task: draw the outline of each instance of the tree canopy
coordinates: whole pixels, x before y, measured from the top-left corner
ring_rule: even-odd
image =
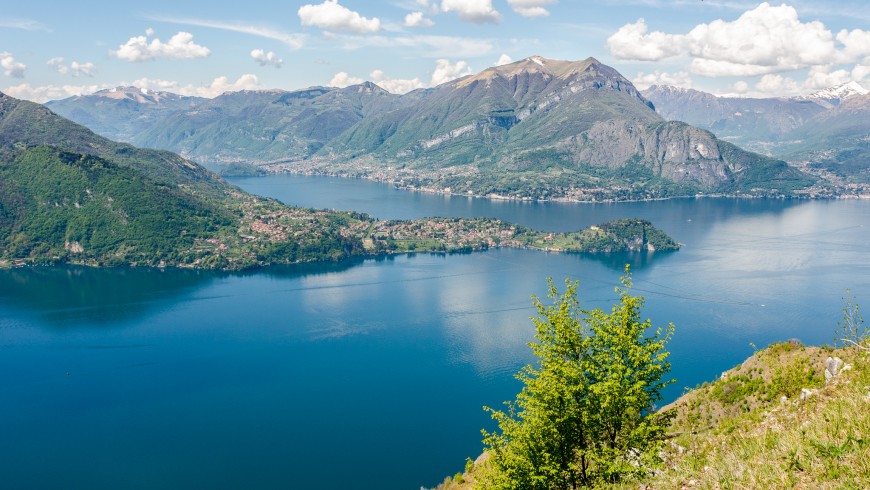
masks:
[[[658,463],[658,455],[669,415],[655,412],[655,403],[661,400],[661,389],[674,380],[664,379],[670,368],[665,344],[673,334],[673,324],[653,330],[650,320],[639,320],[644,298],[630,295],[631,279],[627,266],[621,287],[616,288],[619,300],[608,313],[600,309],[586,310],[580,308],[577,296],[578,283],[566,280],[564,294],[548,279],[550,306],[536,297],[534,301],[538,316],[533,319],[536,329],[535,342],[529,344],[538,361],[536,365],[527,365],[516,376],[524,385],[514,402],[506,402],[506,412],[485,407],[497,422],[499,430],[494,432],[482,431],[490,460],[479,486],[486,489],[576,489],[642,475]]]

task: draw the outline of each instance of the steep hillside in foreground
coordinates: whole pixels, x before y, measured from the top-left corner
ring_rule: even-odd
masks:
[[[276,201],[247,195],[198,165],[166,151],[146,150],[108,140],[36,104],[0,95],[0,265],[63,262],[73,262],[94,265],[170,265],[209,268],[239,268],[276,263],[341,259],[362,251],[361,239],[343,234],[349,223],[361,221],[357,215],[286,207]]]
[[[870,487],[870,366],[870,354],[855,347],[837,349],[801,346],[798,341],[773,345],[756,353],[742,364],[727,371],[718,379],[688,392],[663,410],[672,409],[675,413],[669,440],[662,455],[665,463],[647,479],[608,486],[602,488],[646,489],[797,488],[829,489]],[[477,470],[487,462],[484,454],[465,472],[446,479],[438,488],[448,490],[473,489]],[[830,381],[825,382],[828,357],[845,361]]]
[[[364,119],[332,142],[318,154],[327,161],[319,169],[356,174],[382,176],[408,185],[464,192],[538,198],[565,197],[580,199],[632,199],[703,193],[742,193],[754,195],[789,195],[812,184],[814,179],[776,160],[753,154],[717,140],[713,134],[682,123],[665,122],[630,82],[613,69],[592,58],[576,62],[552,60],[536,56],[441,85],[411,105]]]

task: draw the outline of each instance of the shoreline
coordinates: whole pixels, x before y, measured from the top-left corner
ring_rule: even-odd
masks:
[[[538,203],[554,202],[572,204],[598,204],[631,203],[664,201],[677,199],[726,198],[736,199],[827,200],[843,199],[870,200],[870,184],[867,185],[867,193],[852,194],[840,191],[829,195],[775,195],[771,196],[748,194],[707,194],[701,193],[690,195],[645,198],[641,199],[612,199],[588,200],[565,197],[544,198],[516,197],[492,193],[483,195],[471,192],[455,192],[448,188],[439,188],[427,186],[418,186],[407,184],[395,178],[380,178],[366,174],[350,175],[346,173],[319,169],[295,170],[284,166],[291,162],[264,162],[259,164],[251,164],[266,171],[266,175],[234,176],[229,178],[256,177],[287,174],[295,175],[333,177],[337,178],[366,180],[390,185],[397,189],[410,191],[449,196],[466,197],[499,201],[508,201]]]

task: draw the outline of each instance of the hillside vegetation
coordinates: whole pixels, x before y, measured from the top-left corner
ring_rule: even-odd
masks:
[[[378,221],[360,213],[309,209],[283,205],[278,201],[247,194],[201,166],[166,151],[142,149],[105,139],[37,104],[0,95],[0,266],[71,262],[100,266],[137,265],[232,269],[301,262],[342,260],[350,257],[409,252],[459,252],[506,246],[562,251],[598,253],[679,249],[679,244],[644,220],[625,220],[571,233],[544,233],[492,219],[427,219],[411,221]]]
[[[673,418],[661,456],[663,463],[648,477],[598,488],[689,489],[743,489],[754,488],[861,489],[870,487],[870,357],[867,340],[862,347],[852,346],[839,348],[802,346],[797,340],[772,345],[757,352],[741,364],[723,373],[720,378],[689,391],[662,411],[671,411]],[[484,455],[438,486],[442,489],[474,488],[480,471],[488,465],[488,455]],[[826,383],[826,359],[837,357],[846,364]]]

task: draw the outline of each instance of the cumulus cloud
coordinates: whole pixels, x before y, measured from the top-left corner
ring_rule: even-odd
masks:
[[[0,52],[0,68],[3,69],[5,76],[15,78],[23,78],[27,67],[23,63],[16,61],[11,53],[7,52]]]
[[[193,43],[193,34],[182,31],[175,34],[165,43],[156,38],[148,40],[154,33],[153,29],[149,28],[144,36],[133,36],[124,44],[120,45],[117,50],[110,51],[111,55],[123,60],[133,62],[138,62],[152,60],[157,58],[176,59],[183,59],[202,58],[210,55],[210,50],[206,47]]]
[[[244,74],[234,81],[230,81],[228,77],[224,76],[216,77],[209,85],[195,85],[191,84],[183,85],[178,81],[142,78],[134,81],[130,85],[151,90],[157,90],[168,91],[182,95],[212,98],[220,95],[226,92],[230,92],[244,90],[253,90],[259,88],[259,81],[256,75],[252,74]]]
[[[454,64],[452,64],[446,59],[439,59],[436,63],[436,67],[432,75],[430,82],[430,86],[436,86],[464,76],[472,74],[472,68],[464,61],[458,61]]]
[[[499,12],[494,9],[492,5],[492,0],[442,0],[441,7],[442,11],[447,12],[456,12],[462,20],[480,24],[483,23],[496,23],[500,22],[501,17]]]
[[[759,82],[755,84],[755,89],[764,94],[775,95],[794,95],[800,93],[800,86],[796,81],[788,77],[776,74],[768,74],[763,76]]]
[[[250,54],[253,59],[259,64],[263,66],[271,65],[277,68],[281,67],[283,63],[283,60],[279,58],[274,52],[270,51],[266,52],[262,49],[253,49]]]
[[[738,94],[742,94],[746,93],[749,89],[749,85],[747,82],[740,80],[742,81],[738,81],[733,84],[732,89]]]
[[[413,12],[406,15],[404,21],[404,25],[408,27],[428,27],[434,25],[434,23],[431,19],[425,18],[423,12]]]
[[[658,31],[649,32],[644,19],[623,26],[607,40],[607,48],[617,58],[644,61],[656,61],[680,55],[688,56],[691,60],[688,67],[690,72],[708,77],[729,76],[754,76],[803,69],[813,66],[835,63],[851,63],[870,54],[870,31],[856,30],[839,32],[836,36],[820,21],[802,22],[794,7],[784,4],[774,7],[765,2],[743,13],[734,21],[718,20],[696,26],[686,34],[671,34]]]
[[[389,92],[401,94],[409,92],[413,90],[426,87],[426,84],[418,78],[408,79],[396,79],[387,77],[382,70],[375,70],[370,73],[371,81]]]
[[[860,82],[869,77],[870,77],[870,59],[866,59],[863,63],[856,64],[853,68],[851,74],[852,79],[856,81]]]
[[[606,46],[616,58],[645,61],[657,61],[680,54],[682,41],[679,36],[656,31],[649,34],[645,19],[641,18],[634,23],[624,25],[606,40]]]
[[[321,4],[306,4],[299,8],[297,12],[302,25],[310,25],[332,30],[362,34],[373,33],[381,30],[379,18],[365,18],[358,13],[338,4],[338,0],[326,0]]]
[[[511,63],[513,61],[511,57],[506,54],[501,54],[500,56],[493,65],[494,66],[499,66]]]
[[[639,72],[632,82],[640,91],[655,85],[666,85],[687,88],[692,88],[692,81],[688,72],[684,72],[668,73],[657,70],[652,73]]]
[[[558,0],[507,0],[513,10],[523,16],[528,17],[548,16],[549,12],[545,7],[556,2]]]
[[[352,85],[360,84],[364,82],[364,80],[360,78],[350,76],[347,72],[343,71],[335,74],[331,80],[327,84],[326,86],[343,88]]]
[[[843,29],[836,36],[836,40],[841,43],[844,47],[839,54],[838,62],[849,62],[853,60],[862,58],[870,55],[870,31],[865,31],[858,29],[850,31]]]
[[[62,75],[69,74],[74,77],[78,77],[85,76],[90,77],[94,76],[97,70],[97,66],[93,63],[89,62],[81,63],[73,61],[68,65],[65,64],[65,59],[62,57],[56,57],[48,60],[46,64]]]
[[[804,83],[804,87],[810,90],[817,90],[824,89],[846,83],[852,80],[851,72],[841,69],[833,70],[828,67],[822,66],[811,67]]]
[[[97,69],[96,65],[91,62],[80,63],[73,60],[70,65],[72,76],[77,77],[82,76],[93,77]]]
[[[382,88],[390,92],[402,94],[417,89],[435,86],[472,73],[471,67],[464,60],[453,63],[446,59],[438,59],[428,83],[417,77],[409,79],[391,78],[383,70],[377,69],[369,73],[369,79]],[[342,71],[335,74],[327,85],[335,87],[345,87],[361,83],[363,79],[349,75],[347,72]]]

